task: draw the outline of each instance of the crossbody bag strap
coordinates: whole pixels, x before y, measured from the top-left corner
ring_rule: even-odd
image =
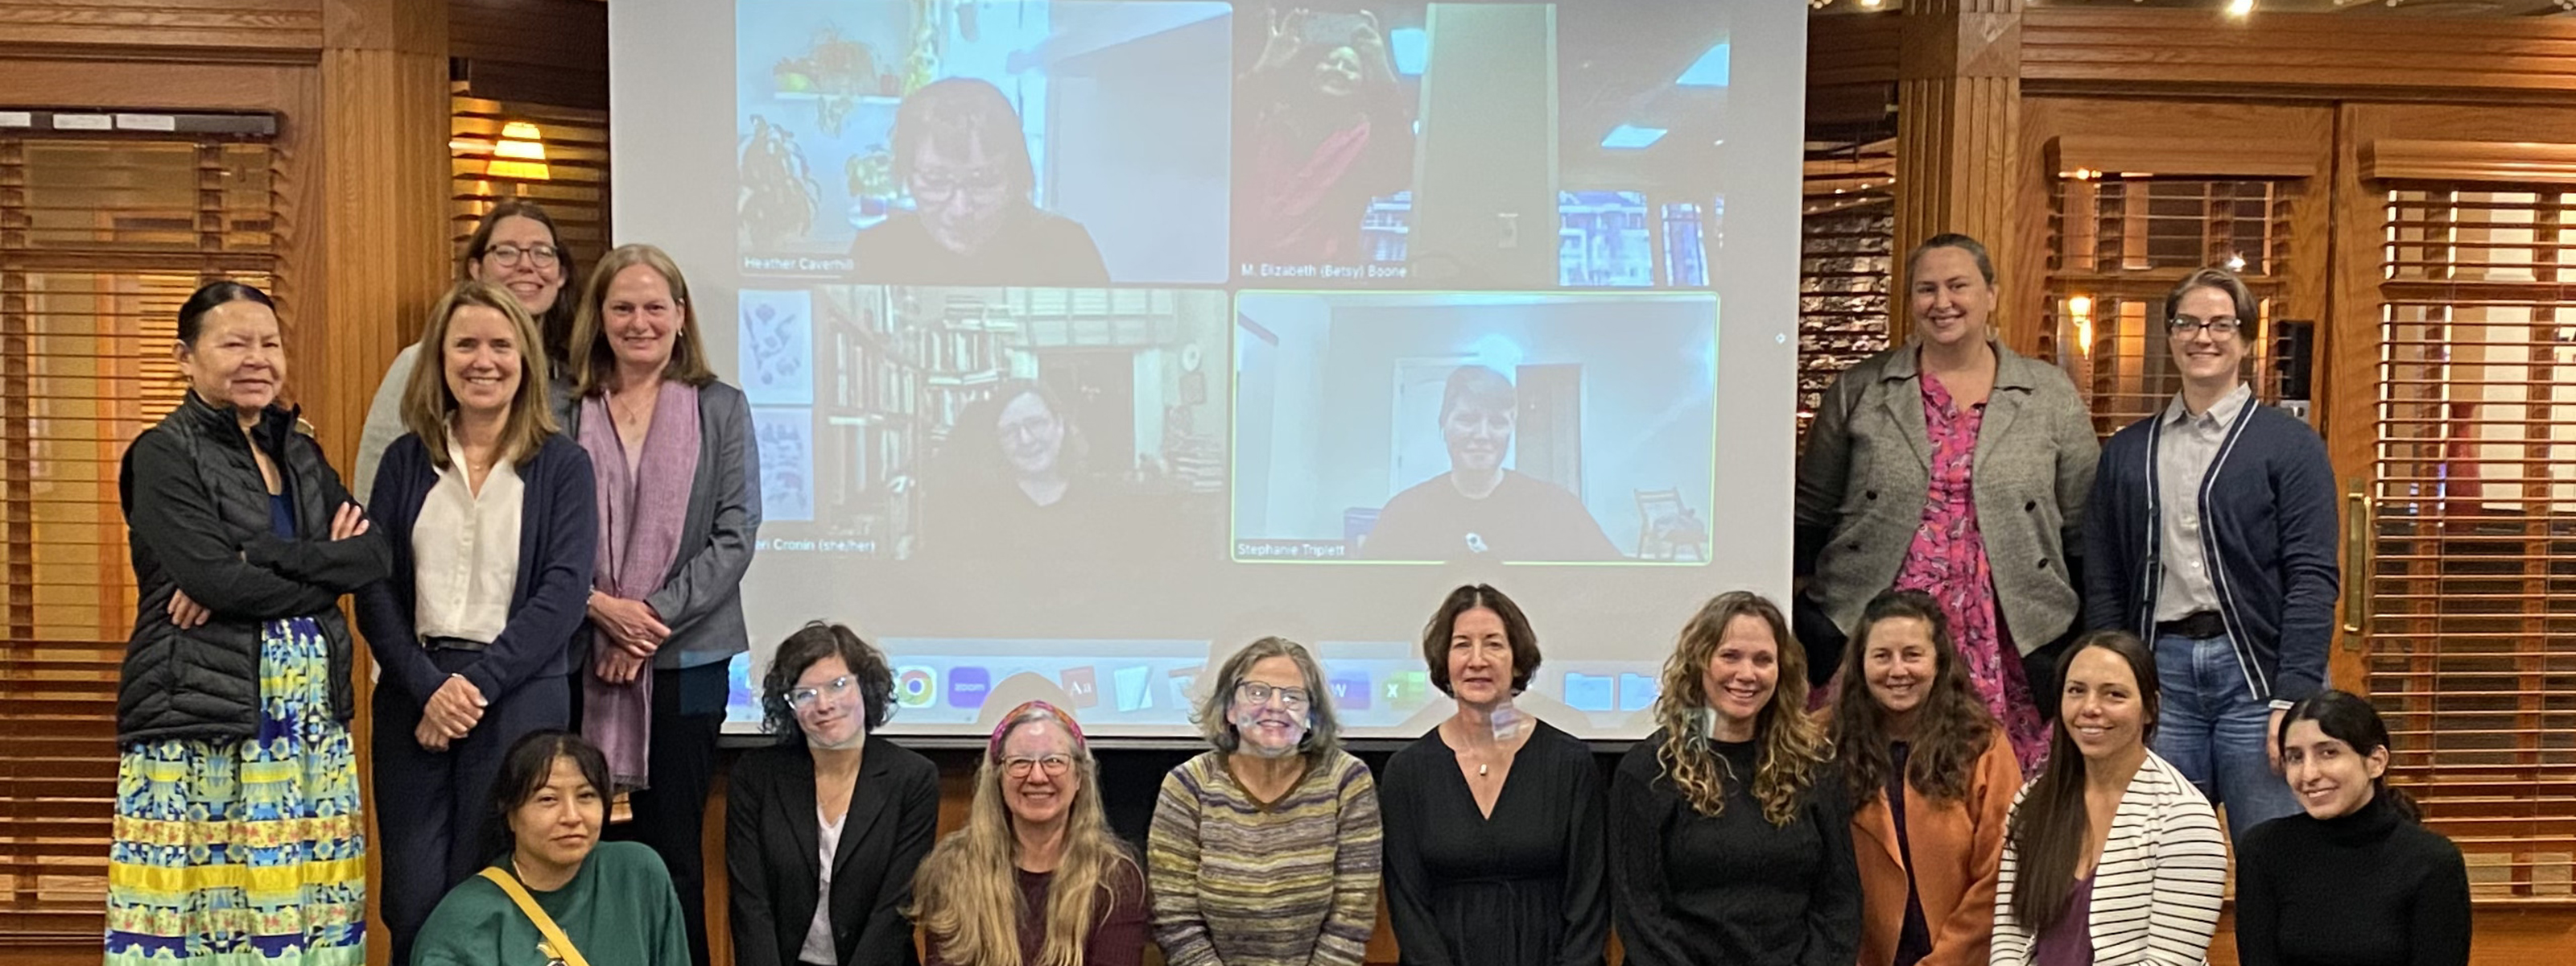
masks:
[[[522,885],[508,872],[496,866],[482,869],[480,875],[498,886],[537,928],[560,960],[567,966],[590,966],[556,923],[535,901]]]

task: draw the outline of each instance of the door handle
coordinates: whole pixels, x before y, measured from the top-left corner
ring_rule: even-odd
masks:
[[[2354,479],[2345,492],[2345,540],[2342,632],[2347,650],[2360,650],[2372,611],[2375,562],[2375,503],[2370,494],[2368,477]]]

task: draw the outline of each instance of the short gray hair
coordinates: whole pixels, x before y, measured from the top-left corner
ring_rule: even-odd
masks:
[[[1221,752],[1232,753],[1240,747],[1240,737],[1228,714],[1233,694],[1253,664],[1271,657],[1287,657],[1297,666],[1310,696],[1308,711],[1312,722],[1298,748],[1299,752],[1320,757],[1339,749],[1339,727],[1321,666],[1305,646],[1279,636],[1258,639],[1230,656],[1212,676],[1203,677],[1205,688],[1192,718],[1207,741]]]

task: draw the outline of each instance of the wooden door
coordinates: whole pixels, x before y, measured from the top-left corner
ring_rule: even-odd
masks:
[[[2349,105],[2343,109],[2336,193],[2337,255],[2330,403],[2346,431],[2331,436],[2339,467],[2360,468],[2348,484],[2344,645],[2359,664],[2345,680],[2370,694],[2391,725],[2396,747],[2392,775],[2424,803],[2429,824],[2462,846],[2480,900],[2520,903],[2576,900],[2568,863],[2576,851],[2576,223],[2576,111],[2538,108],[2465,111],[2432,106]]]

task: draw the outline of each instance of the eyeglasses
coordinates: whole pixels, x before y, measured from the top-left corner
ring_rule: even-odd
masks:
[[[1306,689],[1293,687],[1277,687],[1257,681],[1244,681],[1237,685],[1235,693],[1238,700],[1251,705],[1263,705],[1269,703],[1275,696],[1286,709],[1301,710],[1309,706],[1312,697]]]
[[[853,675],[841,675],[817,687],[804,687],[791,690],[786,697],[786,702],[791,709],[800,713],[810,709],[818,699],[829,697],[837,703],[857,685]]]
[[[1038,439],[1054,425],[1055,421],[1054,417],[1041,415],[1027,418],[999,426],[999,434],[1004,440],[1012,442],[1033,441]]]
[[[983,169],[954,174],[943,171],[915,171],[908,180],[911,193],[918,203],[935,205],[946,201],[962,190],[973,198],[988,200],[1000,194],[1009,187],[1009,178],[999,170]]]
[[[2241,321],[2233,316],[2223,316],[2201,319],[2183,315],[2177,315],[2168,321],[2169,332],[2175,336],[2188,336],[2196,330],[2206,331],[2214,336],[2230,336],[2240,331]]]
[[[502,266],[517,266],[523,258],[532,259],[535,267],[542,268],[554,267],[559,263],[560,253],[556,247],[549,245],[537,245],[524,248],[512,245],[498,245],[486,249],[483,256]]]
[[[1041,769],[1049,777],[1060,776],[1068,772],[1073,760],[1065,754],[1050,754],[1037,757],[1015,756],[1003,759],[1002,763],[1008,776],[1014,778],[1025,778],[1035,769]]]

